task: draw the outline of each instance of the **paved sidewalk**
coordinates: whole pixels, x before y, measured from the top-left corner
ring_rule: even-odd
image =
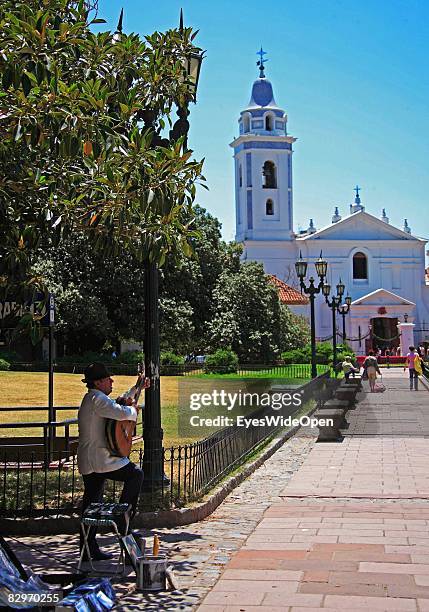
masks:
[[[151,532],[145,530],[144,535],[148,537],[148,544],[152,545],[152,536],[157,532],[161,541],[161,551],[166,553],[174,568],[180,590],[146,594],[135,590],[135,574],[130,571],[129,576],[114,581],[120,599],[114,609],[123,612],[138,610],[179,610],[189,612],[195,609],[216,582],[234,553],[240,549],[261,520],[265,511],[272,503],[280,501],[279,494],[300,466],[314,444],[314,431],[301,430],[300,434],[290,439],[260,467],[237,487],[210,516],[201,522],[175,528],[156,529]],[[64,569],[58,562],[70,563],[72,569],[77,563],[78,535],[57,535],[53,536],[30,536],[17,538],[22,544],[13,541],[14,548],[20,559],[35,571],[60,571]],[[117,554],[117,547],[110,535],[100,536],[103,548]],[[110,564],[98,564],[104,567],[110,568]]]
[[[429,612],[429,390],[421,384],[419,392],[410,392],[405,372],[391,369],[383,374],[387,389],[384,394],[362,394],[358,409],[348,412],[349,427],[341,444],[328,443],[315,445],[300,468],[281,493],[281,501],[275,502],[265,511],[263,519],[229,563],[221,577],[199,608],[199,612],[249,612],[253,610],[301,612],[319,609],[352,611],[365,609],[369,611],[394,610]]]

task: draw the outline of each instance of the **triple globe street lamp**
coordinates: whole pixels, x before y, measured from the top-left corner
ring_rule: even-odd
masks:
[[[311,378],[317,377],[316,350],[315,309],[314,305],[316,295],[322,293],[328,306],[332,310],[333,348],[333,364],[335,368],[337,358],[336,317],[337,312],[343,316],[343,337],[345,340],[345,316],[350,310],[352,299],[348,294],[345,300],[345,304],[341,304],[345,289],[345,284],[340,280],[336,286],[337,294],[330,299],[331,285],[324,282],[327,275],[328,263],[323,258],[321,253],[315,264],[316,271],[319,278],[319,282],[316,286],[314,277],[310,277],[308,286],[306,285],[305,280],[307,274],[308,264],[302,257],[302,253],[300,251],[300,258],[295,264],[296,273],[300,282],[301,291],[309,296],[310,304],[311,351]]]
[[[337,359],[337,339],[336,318],[336,314],[339,310],[344,293],[345,289],[345,285],[340,279],[338,284],[336,285],[337,295],[332,295],[330,300],[329,298],[331,291],[331,284],[324,284],[322,291],[325,298],[326,303],[332,311],[332,334],[333,356],[333,366],[335,371]]]
[[[328,263],[323,259],[321,251],[319,259],[315,263],[316,272],[319,278],[319,282],[316,286],[314,276],[310,277],[308,286],[305,284],[304,280],[307,274],[308,263],[303,260],[301,251],[300,253],[300,258],[295,264],[296,273],[300,281],[300,285],[302,292],[309,296],[310,304],[310,316],[311,338],[311,378],[317,378],[316,352],[315,317],[315,307],[314,309],[315,296],[322,291],[327,273]]]

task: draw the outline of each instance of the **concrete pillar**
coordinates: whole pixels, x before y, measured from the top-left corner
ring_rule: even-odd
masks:
[[[399,322],[398,325],[398,333],[401,334],[400,339],[401,355],[404,356],[409,352],[409,347],[414,345],[414,330],[415,324],[407,322]]]

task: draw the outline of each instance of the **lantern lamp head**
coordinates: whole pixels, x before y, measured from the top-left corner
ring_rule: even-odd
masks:
[[[342,282],[341,277],[336,287],[338,296],[341,297],[344,295],[345,287],[344,283]]]
[[[329,284],[323,284],[322,291],[322,292],[326,299],[327,298],[329,297],[331,290],[331,285]]]
[[[300,256],[299,260],[295,263],[295,267],[297,276],[302,280],[306,277],[308,264],[307,262],[303,260],[301,250],[300,252]]]
[[[326,277],[327,273],[327,269],[328,265],[327,261],[323,259],[322,255],[322,251],[321,250],[319,258],[315,263],[316,271],[318,275],[321,280]]]

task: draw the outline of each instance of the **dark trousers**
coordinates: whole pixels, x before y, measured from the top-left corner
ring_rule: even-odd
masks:
[[[125,483],[124,484],[119,503],[127,503],[132,505],[131,519],[136,511],[138,499],[143,479],[143,471],[130,462],[120,469],[103,473],[94,473],[83,475],[84,487],[84,492],[82,506],[82,515],[91,502],[102,502],[105,482],[107,480],[112,480]],[[97,548],[95,539],[96,533],[96,527],[90,529],[88,540],[90,548]],[[118,528],[121,533],[125,535],[125,523],[122,524],[118,523]],[[81,547],[83,544],[81,533]]]
[[[417,390],[418,388],[418,375],[416,370],[412,368],[409,369],[410,386],[410,390],[412,390],[414,385],[414,389]]]

